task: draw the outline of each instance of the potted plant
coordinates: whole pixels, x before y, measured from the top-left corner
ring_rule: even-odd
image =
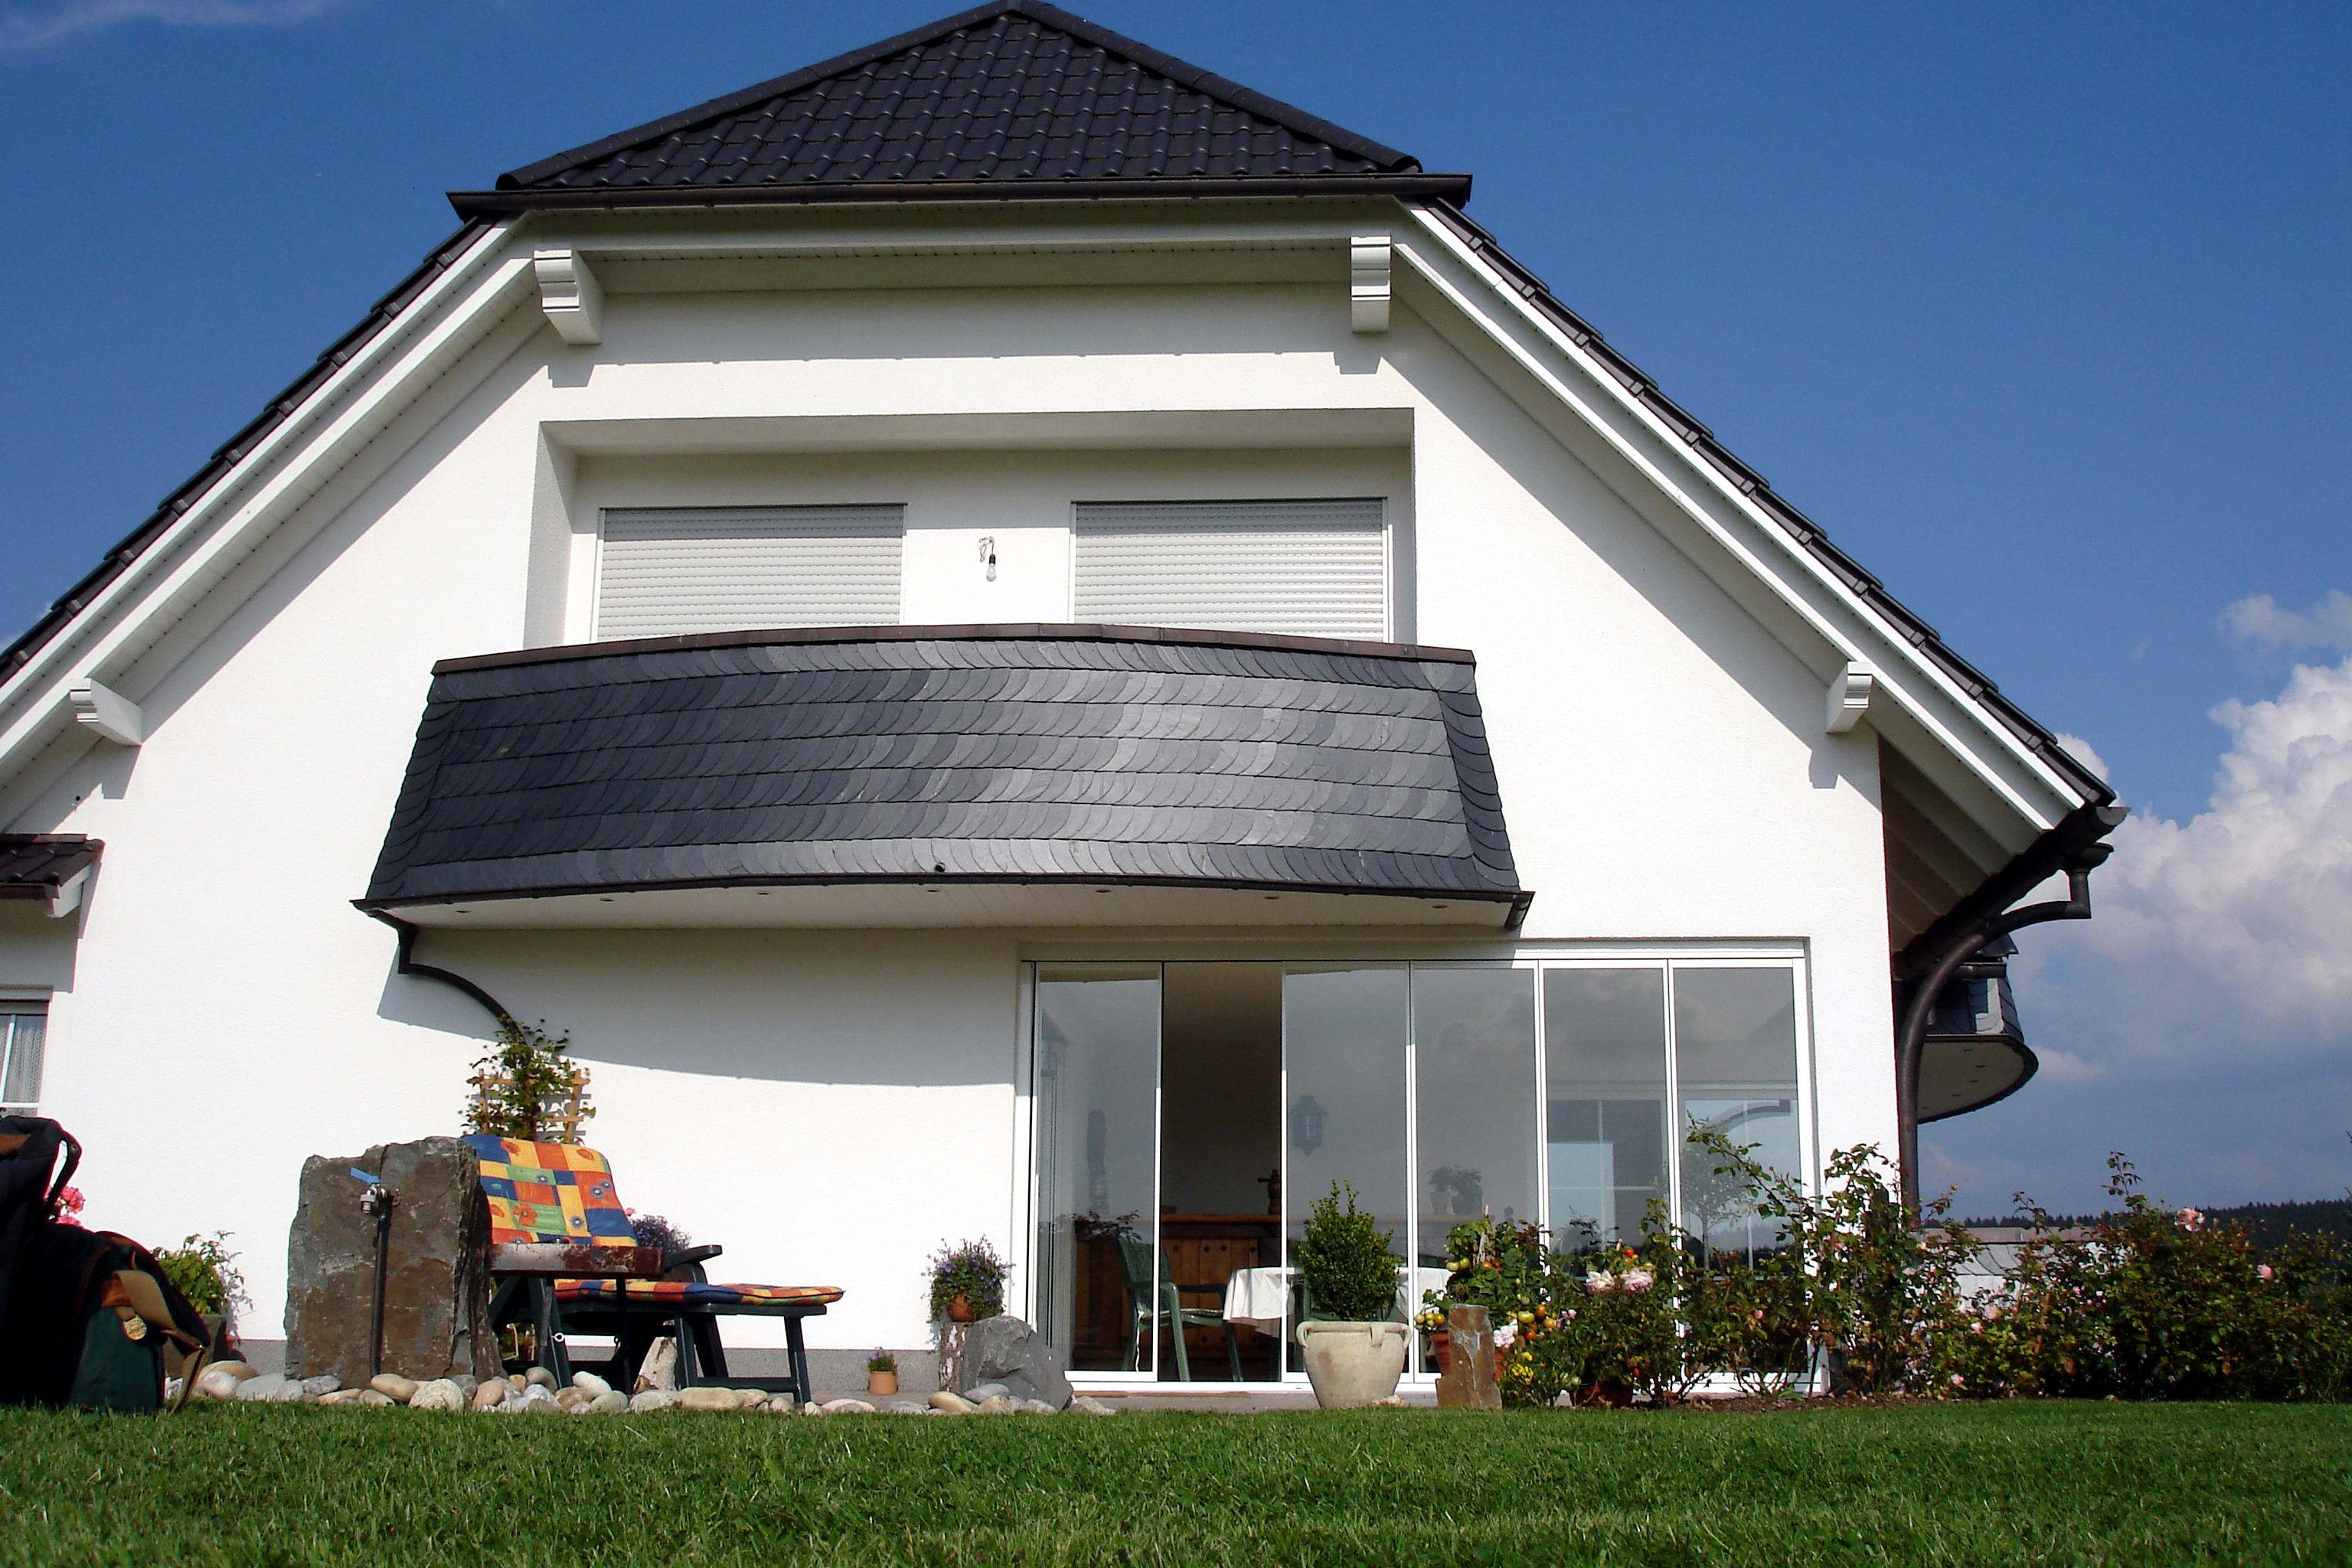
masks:
[[[1397,1288],[1399,1260],[1389,1249],[1389,1239],[1371,1214],[1359,1208],[1353,1186],[1335,1182],[1328,1195],[1312,1202],[1310,1217],[1296,1253],[1309,1306],[1324,1317],[1302,1321],[1296,1331],[1318,1405],[1329,1409],[1375,1405],[1393,1395],[1406,1358],[1406,1325],[1389,1318]]]
[[[951,1247],[944,1243],[930,1261],[929,1311],[934,1322],[969,1323],[998,1315],[1003,1310],[1003,1289],[1011,1266],[994,1253],[992,1244],[984,1238],[978,1241],[964,1241]]]
[[[898,1365],[894,1356],[886,1350],[878,1349],[866,1363],[868,1379],[868,1393],[875,1395],[893,1395],[898,1392]]]
[[[158,1251],[155,1256],[166,1277],[205,1320],[208,1341],[224,1343],[224,1329],[233,1335],[236,1308],[248,1302],[241,1272],[235,1264],[236,1255],[225,1248],[226,1232],[216,1232],[211,1237],[189,1235],[179,1247]],[[68,1194],[78,1210],[79,1194],[69,1188]]]

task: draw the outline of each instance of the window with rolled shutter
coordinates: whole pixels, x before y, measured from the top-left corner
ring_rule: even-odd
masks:
[[[682,509],[613,509],[604,511],[594,636],[601,640],[755,628],[893,624],[898,620],[904,507],[896,504]]]
[[[1075,521],[1074,619],[1080,622],[1162,626],[1380,640],[1390,636],[1388,538],[1382,500],[1374,499],[1078,504]]]

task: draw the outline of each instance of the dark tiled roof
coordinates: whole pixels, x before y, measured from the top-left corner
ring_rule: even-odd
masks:
[[[875,186],[986,184],[1055,186],[1074,183],[1352,179],[1418,173],[1415,159],[1035,0],[1003,0],[501,175],[501,193],[763,193],[770,198],[807,186],[858,186],[872,200]],[[459,208],[537,205],[532,202],[483,203],[477,193],[458,201]]]
[[[1087,627],[737,633],[449,662],[437,669],[403,791],[364,906],[381,908],[465,899],[747,883],[1056,879],[1428,894],[1517,902],[1520,898],[1467,657],[1370,644]]]
[[[103,842],[79,835],[56,834],[26,835],[0,834],[0,898],[46,898],[97,862],[103,849]]]

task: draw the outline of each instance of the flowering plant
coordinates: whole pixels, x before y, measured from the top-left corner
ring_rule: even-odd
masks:
[[[688,1250],[691,1245],[691,1237],[665,1216],[641,1213],[633,1207],[625,1210],[636,1246],[658,1249],[665,1257]]]
[[[929,1263],[930,1280],[929,1304],[932,1321],[945,1322],[951,1302],[959,1296],[964,1297],[976,1321],[997,1316],[1003,1310],[1003,1287],[1010,1275],[1010,1264],[995,1254],[992,1243],[985,1238],[976,1241],[968,1240],[950,1247],[943,1241]]]
[[[2085,1226],[2063,1226],[2036,1205],[2025,1205],[2034,1227],[1999,1292],[1947,1340],[1943,1381],[1954,1391],[1971,1395],[2040,1394],[2162,1398],[2337,1399],[2352,1392],[2352,1316],[2345,1310],[2348,1255],[2332,1237],[2298,1236],[2263,1258],[2242,1227],[2211,1223],[2197,1209],[2166,1210],[2137,1190],[2140,1178],[2120,1153],[2109,1156],[2109,1191],[2122,1207]]]
[[[85,1207],[86,1198],[79,1189],[68,1185],[60,1189],[56,1205],[59,1216],[79,1215]]]

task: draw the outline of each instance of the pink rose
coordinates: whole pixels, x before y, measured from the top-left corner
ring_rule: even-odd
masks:
[[[58,1206],[61,1212],[66,1214],[78,1215],[85,1208],[86,1197],[77,1187],[68,1186],[61,1190],[58,1200]]]
[[[1508,1349],[1515,1342],[1517,1337],[1517,1326],[1514,1322],[1507,1321],[1494,1331],[1494,1342],[1497,1350]]]
[[[1604,1271],[1597,1271],[1587,1275],[1585,1281],[1585,1287],[1590,1294],[1609,1293],[1616,1289],[1617,1282],[1615,1277]]]
[[[2177,1218],[2180,1227],[2190,1232],[2194,1232],[2201,1228],[2204,1223],[2204,1217],[2200,1212],[2193,1208],[2184,1208],[2179,1210]]]
[[[2256,1272],[2259,1279],[2265,1281],[2272,1280],[2274,1277],[2274,1271],[2272,1266],[2267,1264],[2258,1265]]]
[[[1643,1269],[1633,1269],[1625,1272],[1621,1278],[1622,1288],[1628,1292],[1639,1292],[1647,1290],[1654,1284],[1654,1277],[1650,1271]]]

